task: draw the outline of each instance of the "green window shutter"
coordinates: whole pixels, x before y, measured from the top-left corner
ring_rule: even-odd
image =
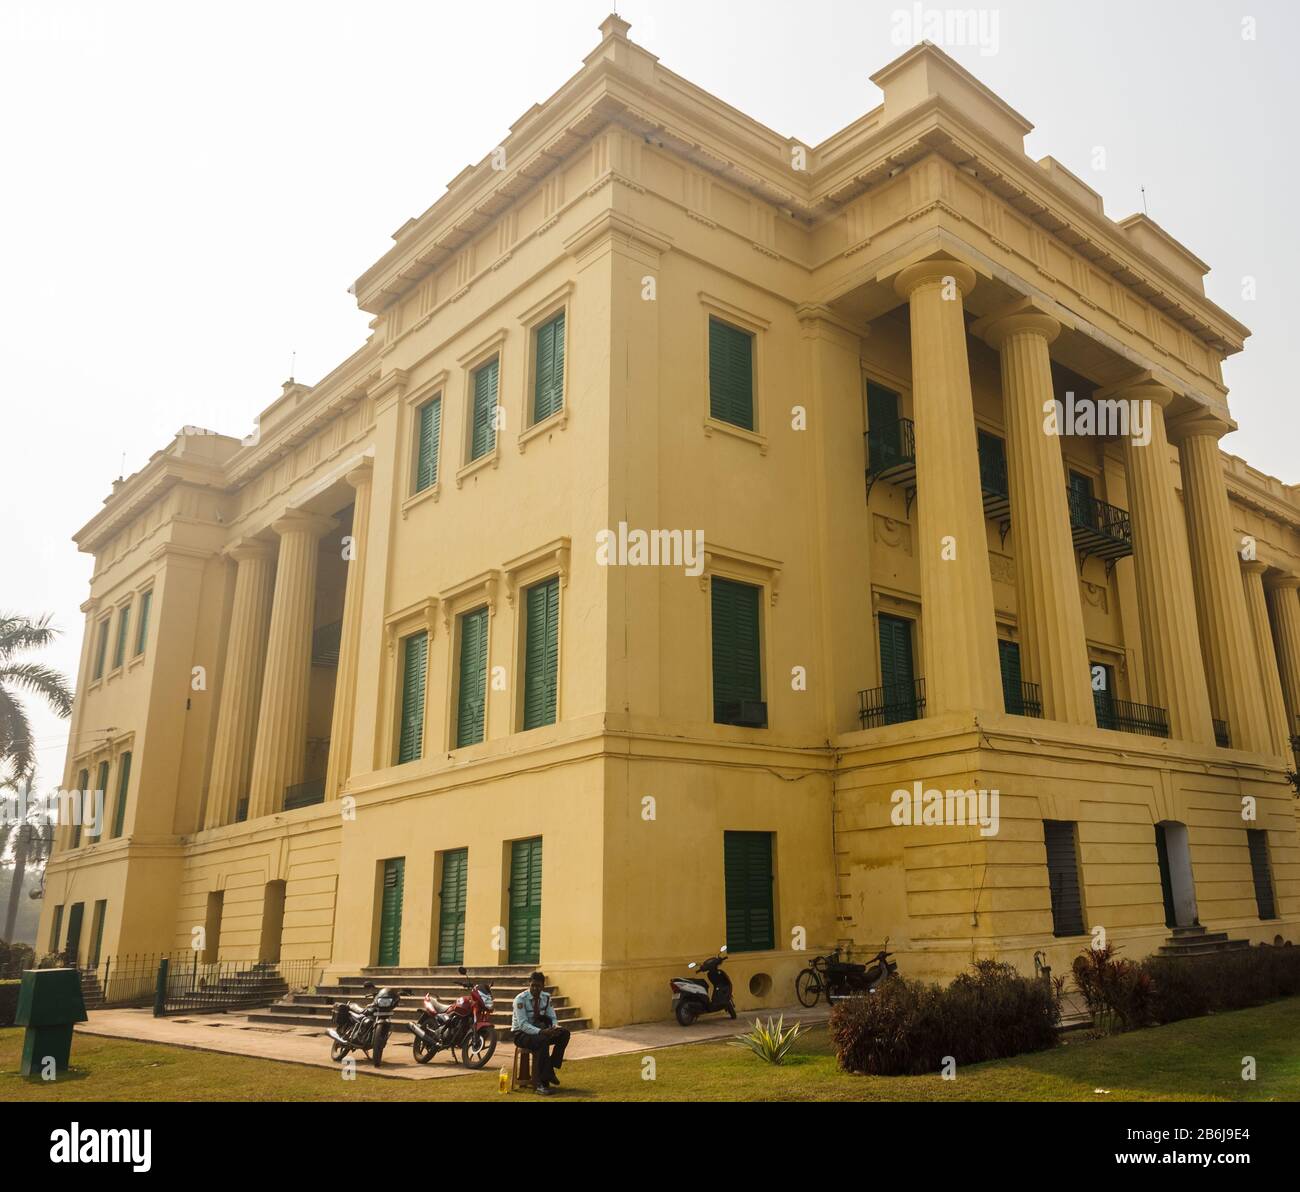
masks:
[[[1114,729],[1117,721],[1115,703],[1116,695],[1113,666],[1109,664],[1100,664],[1093,662],[1090,666],[1090,680],[1092,669],[1100,666],[1104,674],[1103,685],[1100,689],[1094,688],[1093,695],[1095,716],[1098,727]]]
[[[468,857],[467,848],[444,852],[440,891],[438,965],[458,965],[463,963],[466,908]]]
[[[1044,833],[1047,858],[1054,936],[1080,935],[1084,933],[1084,925],[1080,875],[1076,842],[1076,824],[1071,821],[1044,821]]]
[[[1247,829],[1248,845],[1257,904],[1258,916],[1261,920],[1272,919],[1277,917],[1266,829]]]
[[[884,709],[884,723],[889,724],[911,721],[917,718],[917,710],[912,632],[914,624],[908,619],[881,613],[877,621],[881,667],[882,705]]]
[[[403,671],[397,764],[402,764],[422,757],[427,667],[428,635],[426,630],[405,638],[403,652]]]
[[[1001,638],[998,642],[1001,677],[1004,697],[1004,709],[1010,714],[1023,714],[1021,662],[1019,643]]]
[[[710,412],[712,417],[752,431],[754,427],[753,388],[753,335],[713,317],[709,319],[709,354]]]
[[[89,787],[89,773],[88,769],[82,769],[78,774],[77,790],[79,807],[74,813],[74,818],[71,828],[69,848],[79,848],[82,832],[82,822],[87,804],[86,794]]]
[[[540,940],[542,877],[542,837],[512,842],[509,894],[509,921],[508,956],[510,964],[536,964],[540,962]]]
[[[415,492],[421,492],[435,485],[438,479],[438,460],[440,443],[441,397],[436,397],[420,407],[418,414],[417,435],[418,443],[415,482]]]
[[[110,621],[106,618],[99,623],[93,675],[93,679],[100,679],[104,675],[110,626]]]
[[[142,595],[136,635],[134,654],[138,656],[144,653],[146,647],[152,599],[152,589]]]
[[[460,747],[481,742],[484,738],[487,652],[488,642],[488,611],[485,607],[461,616],[461,627],[457,711],[456,745]]]
[[[116,637],[113,656],[113,665],[114,669],[122,666],[124,662],[128,636],[130,613],[130,604],[124,606],[119,610]]]
[[[555,723],[557,702],[559,607],[559,581],[556,577],[527,589],[526,634],[523,726],[525,730]]]
[[[532,421],[539,422],[559,411],[563,405],[564,362],[565,356],[565,312],[562,311],[536,330],[535,357],[535,373]]]
[[[485,364],[475,371],[473,385],[472,437],[471,442],[471,461],[490,453],[495,447],[495,430],[493,419],[498,400],[499,356]]]
[[[95,789],[102,802],[100,810],[101,816],[98,826],[101,836],[108,825],[103,821],[108,809],[110,765],[109,761],[103,761],[99,764]]]
[[[58,905],[54,907],[50,944],[50,950],[53,954],[58,952],[60,943],[64,905]]]
[[[121,837],[124,828],[132,755],[129,751],[123,753],[119,761],[118,792],[116,801],[112,837]],[[106,764],[105,766],[105,782],[107,779]]]
[[[386,967],[395,966],[399,963],[404,877],[404,858],[384,860],[381,899],[381,911],[380,932],[377,965]]]
[[[84,902],[76,902],[69,910],[67,936],[64,948],[74,967],[78,964],[81,932],[84,915]]]
[[[92,921],[92,937],[87,959],[88,966],[92,968],[98,966],[101,956],[102,942],[104,923],[106,916],[106,900],[97,900],[94,906]]]
[[[729,953],[773,949],[774,942],[772,835],[765,832],[724,832],[724,870],[727,948]]]
[[[719,723],[735,723],[739,717],[741,703],[756,703],[762,701],[762,674],[759,618],[761,588],[715,577],[710,582],[712,614],[712,645],[714,722]]]

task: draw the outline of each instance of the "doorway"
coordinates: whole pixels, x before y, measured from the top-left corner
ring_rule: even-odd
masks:
[[[266,883],[264,891],[264,902],[258,960],[264,963],[275,963],[280,960],[285,900],[286,884],[285,880],[273,880]]]
[[[1186,824],[1175,821],[1161,821],[1154,826],[1166,925],[1171,928],[1198,926],[1199,922]]]

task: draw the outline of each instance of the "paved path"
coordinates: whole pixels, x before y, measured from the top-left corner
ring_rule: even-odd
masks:
[[[156,1018],[149,1009],[107,1009],[89,1011],[89,1021],[76,1027],[79,1032],[328,1068],[339,1067],[329,1059],[329,1040],[321,1028],[252,1023],[246,1016],[231,1014],[184,1015]],[[565,1059],[579,1060],[728,1038],[751,1025],[758,1012],[742,1013],[735,1024],[724,1016],[712,1016],[684,1029],[673,1020],[573,1033]],[[363,1053],[356,1053],[357,1071],[379,1076],[420,1080],[465,1075],[469,1072],[442,1052],[428,1065],[414,1063],[407,1031],[398,1029],[391,1040],[380,1069],[374,1070]],[[760,1013],[763,1019],[783,1014],[787,1022],[823,1023],[829,1015],[825,1006],[810,1010],[799,1007],[786,1007]],[[489,1070],[512,1066],[514,1047],[503,1039],[489,1064]]]

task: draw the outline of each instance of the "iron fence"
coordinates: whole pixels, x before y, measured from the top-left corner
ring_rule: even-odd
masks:
[[[866,728],[916,720],[921,717],[925,704],[924,679],[917,679],[909,682],[895,682],[876,688],[859,691],[859,716],[861,727]]]
[[[195,951],[173,963],[170,959],[160,963],[155,973],[153,1002],[155,1015],[221,1012],[254,1008],[280,1000],[291,992],[302,992],[315,988],[316,980],[316,959],[285,961],[226,961],[204,962]]]

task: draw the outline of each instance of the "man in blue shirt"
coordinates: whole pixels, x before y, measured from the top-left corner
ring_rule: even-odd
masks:
[[[515,1046],[531,1052],[533,1059],[533,1078],[536,1092],[545,1095],[550,1093],[549,1085],[560,1084],[554,1070],[562,1066],[564,1052],[570,1037],[570,1030],[559,1025],[549,994],[545,990],[545,976],[541,971],[531,973],[529,987],[513,1000],[512,1030]]]

